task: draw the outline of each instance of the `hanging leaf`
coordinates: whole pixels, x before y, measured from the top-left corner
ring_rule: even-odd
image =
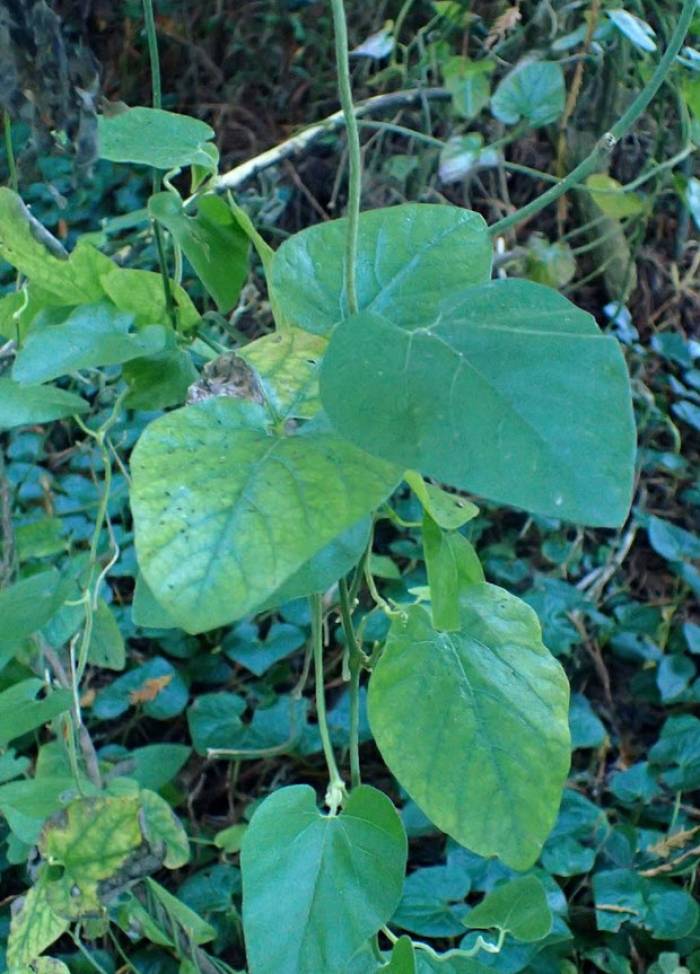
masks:
[[[340,974],[355,952],[388,921],[400,899],[407,853],[406,837],[396,810],[386,796],[367,785],[352,791],[341,814],[333,816],[318,814],[314,791],[304,784],[281,789],[266,799],[258,808],[245,835],[241,855],[243,879],[243,921],[251,974]]]
[[[228,312],[234,307],[248,274],[248,261],[249,245],[247,237],[224,200],[212,193],[198,197],[196,214],[192,216],[188,214],[179,198],[173,192],[162,192],[151,197],[148,204],[150,214],[170,232],[222,313]]]
[[[590,175],[586,180],[586,184],[595,203],[605,215],[614,219],[622,219],[643,213],[645,209],[645,204],[642,198],[637,193],[625,191],[623,186],[616,180],[604,173],[599,173]]]
[[[434,484],[427,482],[416,471],[406,471],[404,478],[418,498],[427,514],[442,528],[449,531],[458,529],[478,515],[479,509],[474,503],[459,494],[451,493]]]
[[[268,432],[262,407],[239,400],[217,398],[166,415],[148,427],[132,454],[132,501],[139,566],[154,596],[180,626],[190,632],[204,631],[240,618],[261,604],[323,547],[381,503],[400,479],[400,472],[387,463],[373,459],[334,434],[317,429],[302,430],[297,436]]]
[[[469,290],[464,298],[444,304],[441,314],[411,326],[397,316],[387,317],[367,312],[345,319],[335,330],[321,368],[321,397],[329,418],[339,433],[370,453],[500,503],[514,504],[533,512],[593,525],[616,526],[624,521],[631,502],[635,452],[635,435],[629,378],[617,339],[600,334],[594,319],[551,289],[515,279],[492,282]]]
[[[496,118],[506,124],[513,125],[522,119],[534,128],[556,121],[564,110],[566,93],[563,72],[559,63],[546,61],[530,61],[519,64],[504,77],[496,88],[491,103],[492,112]]]
[[[176,169],[191,165],[198,165],[212,172],[214,161],[207,144],[216,135],[209,125],[197,119],[184,115],[147,107],[134,107],[112,115],[98,117],[98,126],[100,149],[100,158],[119,163],[130,163],[146,165],[165,170]]]
[[[492,250],[485,222],[478,214],[460,208],[428,204],[407,204],[364,212],[360,216],[357,286],[360,308],[380,313],[391,313],[409,326],[431,318],[437,311],[446,293],[458,294],[469,286],[489,280]],[[347,230],[347,220],[341,219],[317,225],[295,234],[276,251],[270,277],[271,294],[275,303],[284,310],[285,319],[296,327],[325,336],[347,312],[344,277]]]
[[[422,535],[426,568],[430,588],[433,628],[446,631],[454,631],[460,628],[459,598],[461,593],[467,586],[484,581],[484,574],[478,557],[471,543],[462,535],[454,531],[445,531],[426,513],[423,518]]]
[[[534,863],[555,819],[570,760],[568,721],[568,686],[564,672],[542,643],[540,627],[534,612],[516,597],[493,585],[481,584],[467,587],[460,601],[460,631],[448,634],[434,631],[428,611],[421,605],[411,606],[394,619],[383,654],[371,676],[368,702],[370,723],[378,746],[392,773],[430,820],[463,845],[483,856],[497,855],[513,869],[526,869]]]

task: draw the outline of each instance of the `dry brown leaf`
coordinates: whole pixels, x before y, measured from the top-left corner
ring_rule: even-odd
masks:
[[[132,691],[129,696],[130,702],[134,704],[149,702],[155,699],[161,690],[169,684],[173,678],[173,674],[167,674],[162,676],[151,678],[145,681],[142,686]]]

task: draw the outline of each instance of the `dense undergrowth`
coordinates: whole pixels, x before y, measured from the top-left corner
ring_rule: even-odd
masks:
[[[538,612],[545,643],[565,667],[571,686],[572,768],[557,822],[533,871],[545,888],[552,919],[548,934],[530,942],[507,936],[501,951],[472,960],[447,958],[424,970],[550,974],[700,971],[697,868],[700,861],[700,611],[700,465],[700,301],[698,297],[700,193],[692,151],[700,128],[700,59],[692,33],[665,86],[634,128],[613,150],[608,169],[530,218],[505,227],[496,240],[496,276],[524,277],[561,290],[621,341],[630,372],[639,437],[633,510],[620,530],[597,530],[484,502],[462,531],[478,552],[488,580],[517,594]],[[120,366],[77,370],[61,383],[92,404],[81,420],[34,423],[4,432],[0,473],[1,585],[40,579],[17,610],[0,590],[0,946],[38,867],[35,847],[44,819],[59,809],[74,770],[59,716],[32,717],[48,681],[70,690],[68,649],[82,633],[85,567],[96,599],[79,702],[90,744],[84,748],[104,782],[128,778],[171,804],[190,839],[190,857],[182,853],[183,833],[164,827],[165,869],[140,856],[146,880],[135,893],[121,875],[123,891],[109,906],[110,925],[98,913],[60,933],[50,952],[73,972],[135,970],[143,974],[244,970],[239,852],[247,824],[262,799],[282,785],[310,783],[321,798],[328,780],[307,669],[312,617],[304,598],[196,637],[153,618],[154,605],[134,599],[137,567],[128,494],[130,449],[158,411],[130,374],[131,398],[122,409]],[[353,61],[355,100],[404,91],[387,109],[363,116],[364,208],[414,201],[453,204],[480,212],[491,223],[505,219],[578,164],[644,85],[674,26],[676,12],[661,4],[486,4],[414,2],[347,5],[353,45],[364,45]],[[199,116],[215,129],[225,172],[337,109],[331,18],[323,3],[258,2],[158,5],[165,108]],[[145,210],[153,179],[148,168],[100,161],[77,181],[71,155],[42,147],[37,159],[20,160],[30,130],[22,119],[12,125],[21,195],[39,221],[70,249],[84,235],[121,267],[158,270],[157,246]],[[393,796],[409,838],[409,874],[389,932],[410,934],[441,952],[476,941],[462,921],[483,896],[515,873],[496,859],[482,859],[441,834],[392,779],[371,737],[362,688],[360,726],[363,779]],[[342,130],[327,130],[306,147],[234,186],[237,200],[273,247],[298,230],[342,214],[346,201],[346,146]],[[377,522],[368,566],[376,591],[363,593],[354,617],[368,655],[387,634],[382,600],[402,604],[427,585],[419,500],[402,486]],[[197,309],[190,363],[161,395],[164,408],[179,404],[210,358],[270,331],[273,316],[257,256],[234,312],[222,316],[187,259],[181,278]],[[103,66],[102,89],[110,101],[149,104],[149,69],[140,3],[89,11],[89,42]],[[350,713],[344,636],[337,613],[329,614],[325,670],[331,737],[346,772]],[[94,806],[89,821],[64,821],[56,832],[92,835],[87,858],[107,862],[120,827],[108,807]],[[510,94],[498,85],[522,58],[560,63],[566,88],[545,78]],[[0,373],[14,357],[13,332],[0,317]],[[14,293],[15,272],[2,264],[4,291]],[[164,807],[153,797],[153,821]]]

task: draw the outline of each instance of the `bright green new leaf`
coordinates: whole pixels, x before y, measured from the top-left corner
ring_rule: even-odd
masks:
[[[533,127],[545,125],[555,121],[564,110],[566,93],[563,71],[559,63],[546,61],[527,61],[518,65],[503,78],[495,90],[491,103],[492,111],[495,117],[506,124],[514,124],[523,119]]]
[[[169,324],[169,314],[166,306],[162,275],[156,272],[129,268],[114,268],[109,273],[101,277],[101,283],[107,295],[119,310],[132,314],[139,325],[158,324]],[[169,280],[169,288],[175,304],[175,314],[180,330],[188,331],[199,321],[200,316],[186,291],[174,281]]]
[[[58,916],[51,907],[48,897],[49,880],[43,871],[37,880],[24,897],[13,914],[7,945],[7,962],[10,970],[31,964],[53,943],[68,929],[68,921]]]
[[[291,328],[266,335],[250,343],[239,351],[239,355],[255,369],[267,400],[281,418],[312,418],[320,408],[318,388],[318,370],[327,345],[326,339],[297,328]]]
[[[389,963],[380,969],[388,974],[416,974],[416,960],[414,948],[411,939],[406,936],[402,936],[394,945]]]
[[[461,495],[447,492],[438,486],[425,481],[422,476],[415,471],[408,471],[404,474],[404,478],[418,498],[424,509],[439,526],[446,530],[456,530],[478,515],[479,509],[474,503]]]
[[[88,403],[79,396],[53,386],[24,387],[7,376],[2,376],[0,380],[0,430],[6,430],[21,426],[47,422],[86,412],[90,408]]]
[[[476,213],[459,208],[430,204],[407,204],[364,212],[360,216],[357,286],[360,309],[390,315],[407,326],[417,326],[435,316],[446,293],[458,295],[471,285],[487,281],[490,276],[492,251],[485,221]],[[347,312],[344,277],[347,230],[347,219],[339,219],[308,228],[283,243],[274,256],[270,278],[272,298],[292,325],[325,336]]]
[[[74,305],[99,301],[104,295],[98,276],[115,268],[113,262],[94,248],[85,244],[79,245],[69,256],[58,241],[33,217],[19,196],[7,187],[0,187],[0,256],[27,277],[33,285],[53,296],[54,305]]]
[[[528,943],[540,940],[548,935],[552,927],[553,918],[542,883],[533,875],[516,878],[495,888],[462,920],[466,927],[473,929],[498,929],[512,935],[515,939]]]
[[[459,602],[460,594],[467,586],[484,581],[484,573],[477,554],[470,542],[462,535],[454,531],[444,531],[426,512],[423,519],[422,536],[425,561],[430,589],[433,627],[446,631],[454,631],[460,629],[460,617]]]
[[[167,868],[176,869],[185,865],[190,859],[190,849],[187,835],[180,821],[166,800],[153,791],[143,790],[140,795],[141,801],[141,823],[144,835],[154,852]]]
[[[638,193],[626,192],[618,181],[604,173],[596,173],[586,178],[586,185],[589,190],[594,201],[604,214],[614,219],[619,219],[644,213],[644,202]]]
[[[51,568],[45,571],[30,576],[0,590],[0,619],[2,623],[0,634],[0,646],[15,644],[44,626],[54,615],[62,605],[68,594],[69,588],[62,580],[57,568]],[[0,402],[2,395],[2,385],[0,380]]]
[[[315,794],[308,785],[296,785],[276,791],[259,806],[244,837],[241,856],[243,880],[243,921],[251,974],[340,974],[357,950],[388,921],[400,899],[407,853],[407,840],[397,812],[388,798],[375,789],[364,785],[352,791],[341,814],[324,816],[317,811]]]
[[[483,856],[496,855],[514,869],[527,869],[534,863],[555,820],[569,765],[568,684],[562,668],[543,645],[537,616],[525,603],[498,587],[486,583],[469,586],[461,595],[459,632],[441,634],[433,629],[428,610],[415,604],[394,618],[384,652],[371,676],[368,702],[370,723],[378,746],[391,771],[429,819],[463,845]]]
[[[39,693],[45,689],[44,683],[36,678],[28,678],[13,685],[0,694],[0,747],[4,747],[11,741],[47,723],[55,717],[71,708],[73,702],[71,691],[59,689],[53,690],[43,697],[37,699]]]
[[[593,319],[550,288],[515,279],[492,282],[469,290],[458,302],[446,301],[440,314],[410,328],[400,317],[362,313],[344,320],[334,332],[321,369],[322,403],[337,431],[367,451],[470,492],[541,514],[604,527],[622,524],[631,502],[635,452],[635,435],[629,379],[618,340],[600,333]]]
[[[132,501],[138,562],[152,594],[180,626],[190,632],[201,632],[241,618],[271,596],[296,571],[333,539],[378,506],[391,492],[401,475],[389,464],[371,458],[335,434],[316,428],[292,436],[268,432],[264,410],[251,403],[220,397],[170,413],[149,425],[132,454]]]
[[[143,841],[139,824],[139,796],[103,796],[93,798],[81,798],[70,803],[59,817],[47,823],[39,839],[39,849],[43,857],[52,865],[62,865],[77,882],[103,881],[115,874]]]
[[[16,357],[12,372],[13,379],[22,384],[39,384],[80,369],[119,364],[135,358],[155,354],[163,350],[166,344],[166,330],[160,325],[150,325],[132,332],[133,317],[118,310],[107,301],[95,304],[80,306],[61,323],[31,330]]]
[[[97,119],[100,145],[100,158],[120,163],[142,164],[165,170],[176,169],[195,164],[212,171],[213,158],[205,145],[216,135],[211,127],[202,121],[189,116],[146,107],[134,107],[110,116],[101,116]]]
[[[170,192],[163,192],[151,197],[149,201],[149,213],[171,233],[221,312],[225,313],[233,309],[248,273],[248,261],[249,245],[247,237],[224,200],[213,194],[205,195],[198,198],[196,215],[187,215],[179,198]]]

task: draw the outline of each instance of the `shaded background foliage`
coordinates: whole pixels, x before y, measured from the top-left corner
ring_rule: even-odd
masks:
[[[503,240],[502,267],[560,286],[622,340],[633,379],[639,436],[639,479],[633,514],[621,532],[594,531],[486,505],[468,528],[490,579],[520,594],[539,612],[548,646],[563,660],[572,683],[573,768],[559,821],[539,863],[556,918],[554,934],[527,950],[514,944],[483,963],[505,972],[609,971],[700,971],[700,923],[693,911],[700,830],[700,677],[699,465],[700,397],[697,211],[688,192],[692,155],[640,186],[642,209],[619,219],[570,193],[566,205],[550,208]],[[204,637],[138,627],[130,614],[135,566],[124,474],[115,462],[109,511],[121,552],[103,591],[120,629],[103,635],[107,649],[126,643],[127,672],[90,669],[83,702],[100,758],[113,771],[135,760],[149,786],[167,796],[197,841],[195,861],[169,886],[217,930],[211,951],[236,966],[243,963],[238,916],[240,885],[236,858],[241,830],[258,801],[281,783],[308,782],[322,789],[325,776],[310,702],[290,696],[302,668],[309,616],[303,603]],[[64,33],[45,4],[6,0],[0,7],[0,96],[13,115],[22,193],[37,217],[70,247],[80,233],[91,232],[120,263],[151,269],[156,263],[153,241],[142,224],[99,225],[143,208],[150,189],[148,172],[94,161],[94,109],[101,101],[147,104],[151,93],[140,2],[56,2]],[[337,108],[330,17],[326,4],[271,0],[159,4],[157,19],[166,108],[196,115],[213,125],[225,168],[242,162]],[[103,484],[96,449],[61,423],[4,436],[3,573],[8,581],[17,562],[34,568],[81,555],[88,545]],[[565,60],[570,85],[582,45],[580,8],[538,2],[461,4],[467,18],[430,26],[434,5],[416,0],[402,24],[405,55],[354,60],[356,98],[398,89],[449,84],[449,58],[490,53],[502,63],[553,51]],[[411,868],[396,924],[445,948],[457,940],[466,897],[492,887],[506,868],[469,855],[444,840],[392,784],[364,727],[366,777],[399,799],[411,841]],[[469,205],[494,220],[533,198],[547,182],[501,167],[472,170],[453,183],[439,180],[440,147],[387,129],[365,133],[365,207],[416,199]],[[643,55],[621,35],[607,33],[601,61],[590,60],[567,125],[526,131],[504,145],[506,161],[550,173],[567,170],[616,116],[649,71]],[[342,211],[344,201],[343,138],[329,132],[304,154],[265,171],[241,188],[240,197],[271,241]],[[693,74],[678,71],[634,131],[614,150],[609,174],[624,184],[683,148],[693,121]],[[372,568],[385,594],[398,599],[425,578],[420,545],[412,530],[382,521]],[[424,100],[389,115],[392,122],[442,140],[478,131],[487,145],[505,134],[503,125],[487,113],[467,119],[445,102]],[[261,275],[255,270],[243,301],[228,324],[211,318],[212,333],[229,343],[265,332],[270,320]],[[401,3],[347,3],[353,44],[358,44],[400,14]],[[5,825],[1,864],[4,896],[24,890],[24,850]],[[335,698],[330,720],[340,747],[347,721],[339,634],[326,669]],[[170,971],[174,962],[166,950],[123,936],[130,960],[139,971]],[[119,456],[125,456],[151,415],[135,412],[110,433]],[[628,6],[654,26],[660,46],[674,19],[667,5],[640,2]],[[37,733],[14,743],[19,761],[56,758],[47,735]],[[33,672],[29,654],[1,660],[0,690]],[[258,748],[255,760],[226,763],[206,759],[207,747]],[[383,635],[384,617],[365,604],[367,647]],[[96,945],[105,970],[121,963],[112,942]],[[185,282],[203,310],[212,310],[188,267]],[[394,507],[408,522],[416,518],[413,500],[399,496]],[[62,954],[75,972],[85,969],[67,940]],[[53,128],[65,131],[65,152],[53,144]],[[99,412],[99,378],[86,380]],[[150,760],[144,749],[156,744],[169,747]]]

